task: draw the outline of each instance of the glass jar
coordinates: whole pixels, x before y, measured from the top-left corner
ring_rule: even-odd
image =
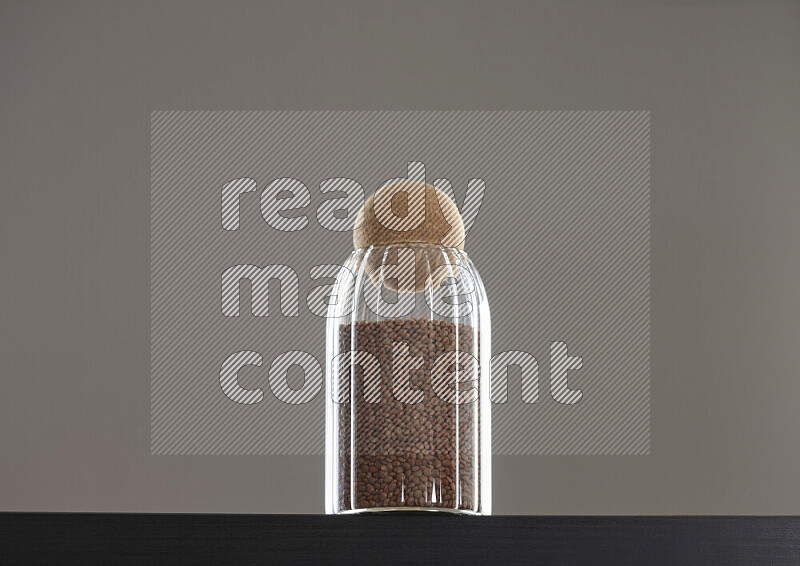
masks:
[[[445,511],[468,514],[491,514],[490,383],[490,314],[484,287],[472,262],[462,249],[424,242],[401,242],[356,248],[336,278],[327,322],[326,381],[326,513],[333,514],[373,511]]]

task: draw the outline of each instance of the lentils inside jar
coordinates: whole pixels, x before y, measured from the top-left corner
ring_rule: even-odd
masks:
[[[379,362],[379,375],[366,376],[361,364],[348,365],[340,380],[356,384],[354,394],[338,406],[340,424],[338,441],[339,455],[340,508],[347,510],[371,508],[428,508],[476,511],[480,508],[479,493],[475,490],[479,474],[478,447],[480,442],[477,401],[455,402],[446,396],[431,377],[436,360],[448,352],[466,353],[476,360],[480,358],[472,326],[424,318],[356,322],[339,327],[339,352],[366,352]],[[398,362],[393,355],[396,344],[403,344],[414,363],[408,368],[392,367]],[[397,394],[396,377],[408,369],[407,398]],[[373,380],[370,387],[364,388],[369,379]]]

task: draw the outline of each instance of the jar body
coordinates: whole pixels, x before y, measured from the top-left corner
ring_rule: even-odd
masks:
[[[491,513],[490,374],[490,319],[485,290],[474,266],[463,251],[432,244],[403,244],[380,245],[355,250],[336,279],[328,314],[326,358],[326,512],[330,514],[396,510],[433,510],[472,514]]]

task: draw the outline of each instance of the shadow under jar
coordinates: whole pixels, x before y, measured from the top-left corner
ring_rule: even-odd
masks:
[[[369,511],[445,511],[470,514],[491,514],[490,391],[490,322],[485,290],[474,265],[462,250],[431,243],[406,242],[355,249],[337,278],[327,320],[326,513],[333,514]]]

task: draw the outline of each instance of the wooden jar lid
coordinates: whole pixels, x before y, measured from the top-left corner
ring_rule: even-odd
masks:
[[[392,182],[382,187],[368,198],[356,217],[353,239],[355,249],[378,245],[413,242],[427,243],[463,249],[465,234],[464,223],[454,202],[443,192],[429,184],[417,181],[404,180]]]
[[[456,205],[446,194],[429,184],[417,181],[401,180],[386,184],[368,198],[356,217],[353,239],[355,249],[394,244],[409,244],[408,248],[414,251],[415,257],[413,261],[405,260],[409,265],[402,265],[400,270],[382,269],[386,264],[397,263],[410,254],[400,255],[403,246],[393,246],[384,253],[370,253],[367,257],[366,269],[372,282],[377,286],[383,285],[393,291],[404,292],[421,292],[431,285],[435,290],[449,274],[458,276],[455,270],[456,254],[451,248],[463,250],[465,235],[464,224]],[[414,243],[433,244],[433,247],[415,246]],[[398,270],[403,276],[397,279]]]

